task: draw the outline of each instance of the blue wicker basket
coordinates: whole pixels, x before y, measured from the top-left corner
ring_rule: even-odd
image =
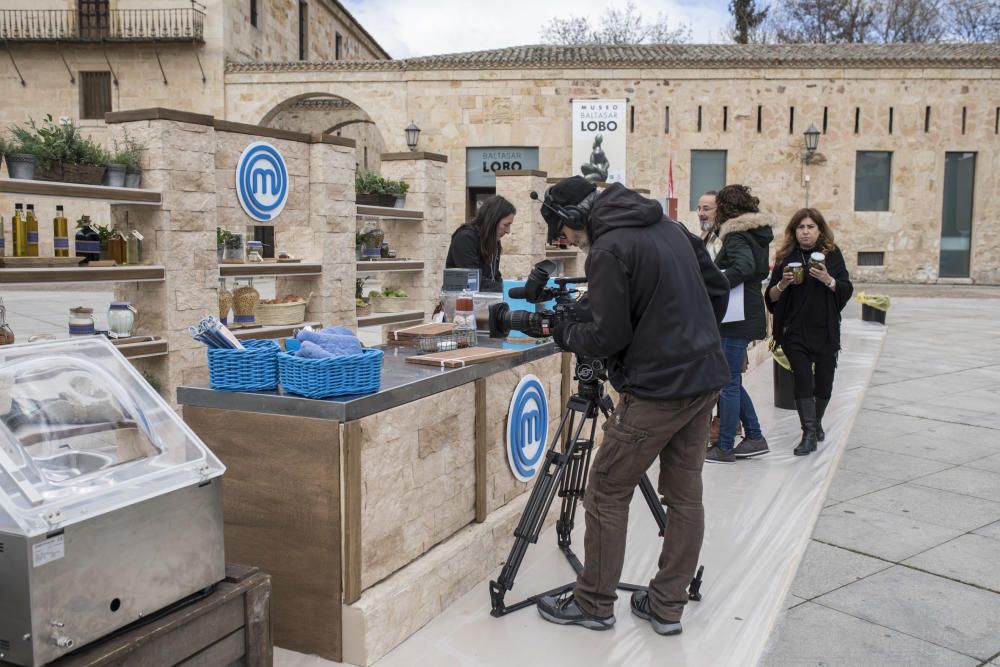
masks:
[[[274,390],[278,383],[277,355],[282,351],[279,345],[275,340],[241,340],[246,349],[208,349],[209,378],[212,389],[224,391],[259,391]]]
[[[302,358],[283,352],[278,355],[280,382],[285,391],[310,398],[324,398],[374,392],[380,388],[383,351],[375,349],[364,349],[361,354],[315,359]]]

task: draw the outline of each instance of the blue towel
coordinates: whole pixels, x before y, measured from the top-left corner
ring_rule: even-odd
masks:
[[[297,339],[302,342],[303,350],[306,342],[310,342],[328,352],[330,356],[355,355],[362,353],[362,346],[359,340],[352,334],[315,332],[303,330],[297,334]]]
[[[321,334],[333,334],[346,335],[354,337],[355,336],[354,332],[350,329],[345,327],[336,326],[332,327],[325,328],[320,331]]]
[[[317,345],[309,341],[304,341],[295,353],[296,356],[309,359],[319,359],[333,357],[334,355]]]

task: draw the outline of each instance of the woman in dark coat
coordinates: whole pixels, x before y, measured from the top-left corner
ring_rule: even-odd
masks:
[[[715,258],[716,265],[725,275],[732,290],[742,285],[743,317],[720,325],[721,344],[730,368],[730,381],[721,391],[719,403],[720,428],[717,443],[707,452],[706,461],[713,463],[732,463],[739,458],[749,458],[768,453],[769,449],[750,396],[742,386],[742,373],[750,342],[766,338],[766,319],[761,286],[768,275],[768,248],[773,239],[772,225],[774,220],[770,214],[759,212],[759,199],[751,194],[750,188],[742,185],[727,185],[715,195],[716,233],[721,240],[721,248]],[[737,423],[742,423],[745,436],[734,448]]]
[[[841,250],[835,245],[833,233],[819,210],[805,207],[794,214],[785,229],[783,241],[777,252],[765,299],[768,308],[773,314],[773,336],[790,362],[794,376],[795,399],[803,435],[793,454],[801,456],[816,450],[818,442],[826,438],[821,422],[830,399],[840,345],[841,312],[851,297],[853,289]],[[790,263],[799,263],[803,267],[804,279],[796,285]],[[810,266],[810,256],[816,252],[824,254],[824,263]]]
[[[480,292],[503,292],[503,279],[499,267],[502,250],[500,239],[509,232],[516,213],[515,206],[501,196],[492,196],[485,200],[478,210],[474,219],[462,225],[453,233],[446,261],[446,268],[478,269],[480,277]]]

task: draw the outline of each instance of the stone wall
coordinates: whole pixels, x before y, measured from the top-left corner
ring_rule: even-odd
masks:
[[[249,104],[226,108],[231,116],[258,114],[299,93],[349,85],[348,97],[363,107],[383,131],[389,149],[402,148],[402,134],[391,130],[414,120],[422,130],[419,148],[448,155],[448,218],[455,227],[465,218],[465,150],[471,146],[538,146],[541,169],[555,175],[571,173],[571,98],[629,98],[636,120],[628,136],[628,184],[661,196],[666,190],[668,161],[672,160],[680,217],[693,226],[696,216],[688,207],[692,149],[727,150],[727,181],[750,184],[766,209],[783,222],[805,203],[807,191],[800,176],[810,176],[809,204],[821,209],[833,225],[851,271],[864,280],[919,282],[937,281],[943,199],[944,152],[978,151],[972,243],[972,280],[986,283],[1000,281],[999,225],[989,213],[1000,206],[995,125],[998,85],[991,69],[890,68],[886,69],[595,69],[513,69],[388,71],[283,71],[277,65],[265,71],[227,73],[228,100],[247,93]],[[890,211],[878,213],[853,211],[856,152],[865,150],[893,150]],[[803,133],[812,123],[822,130],[825,109],[827,122],[816,159],[802,170]],[[857,269],[858,251],[885,251],[884,267]],[[931,123],[924,132],[925,107],[931,106]],[[855,109],[860,109],[859,129],[854,131]],[[893,131],[888,128],[889,108],[893,110]],[[761,132],[757,131],[758,106],[761,114]],[[963,107],[966,112],[965,132],[961,123]]]

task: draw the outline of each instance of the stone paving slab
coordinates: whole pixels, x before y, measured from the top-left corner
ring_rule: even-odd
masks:
[[[808,546],[790,590],[793,595],[805,600],[814,598],[893,566],[894,564],[813,540]]]
[[[919,485],[993,501],[1000,502],[1000,472],[994,472],[967,466],[959,466],[917,479],[913,483]]]
[[[962,535],[964,531],[942,527],[856,504],[852,501],[839,504],[823,510],[815,527],[813,536],[817,540],[887,560],[897,562]]]
[[[905,565],[911,565],[922,570],[994,591],[1000,594],[1000,540],[974,534],[967,534],[904,561]],[[996,620],[1000,622],[1000,616]]]
[[[982,660],[989,660],[1000,651],[1000,634],[997,630],[997,621],[1000,617],[1000,595],[902,566],[894,566],[889,569],[872,575],[854,584],[817,598],[816,602],[859,618],[933,643]],[[851,644],[858,643],[852,637]]]
[[[856,498],[852,503],[910,518],[914,520],[943,527],[966,531],[981,527],[1000,519],[1000,503],[926,487],[915,483],[906,483]]]
[[[971,461],[966,464],[969,467],[1000,473],[1000,453],[994,455],[978,459]]]
[[[846,450],[841,465],[842,469],[874,475],[900,481],[907,481],[949,468],[949,464],[932,461],[925,459],[893,453],[867,447]]]
[[[942,437],[939,433],[927,430],[919,432],[889,438],[868,444],[871,448],[884,451],[956,465],[968,463],[992,454],[997,451],[997,444],[984,438],[967,439]]]
[[[901,481],[845,469],[840,469],[833,480],[828,491],[828,498],[838,501],[847,501],[872,492],[880,490],[902,483]]]
[[[979,660],[889,628],[879,626],[812,602],[806,602],[787,611],[783,624],[761,665],[767,667],[797,667],[811,665],[855,667],[861,665],[878,665],[882,667],[959,667],[980,665]]]
[[[1000,521],[994,523],[976,530],[972,533],[998,540],[1000,540]]]

